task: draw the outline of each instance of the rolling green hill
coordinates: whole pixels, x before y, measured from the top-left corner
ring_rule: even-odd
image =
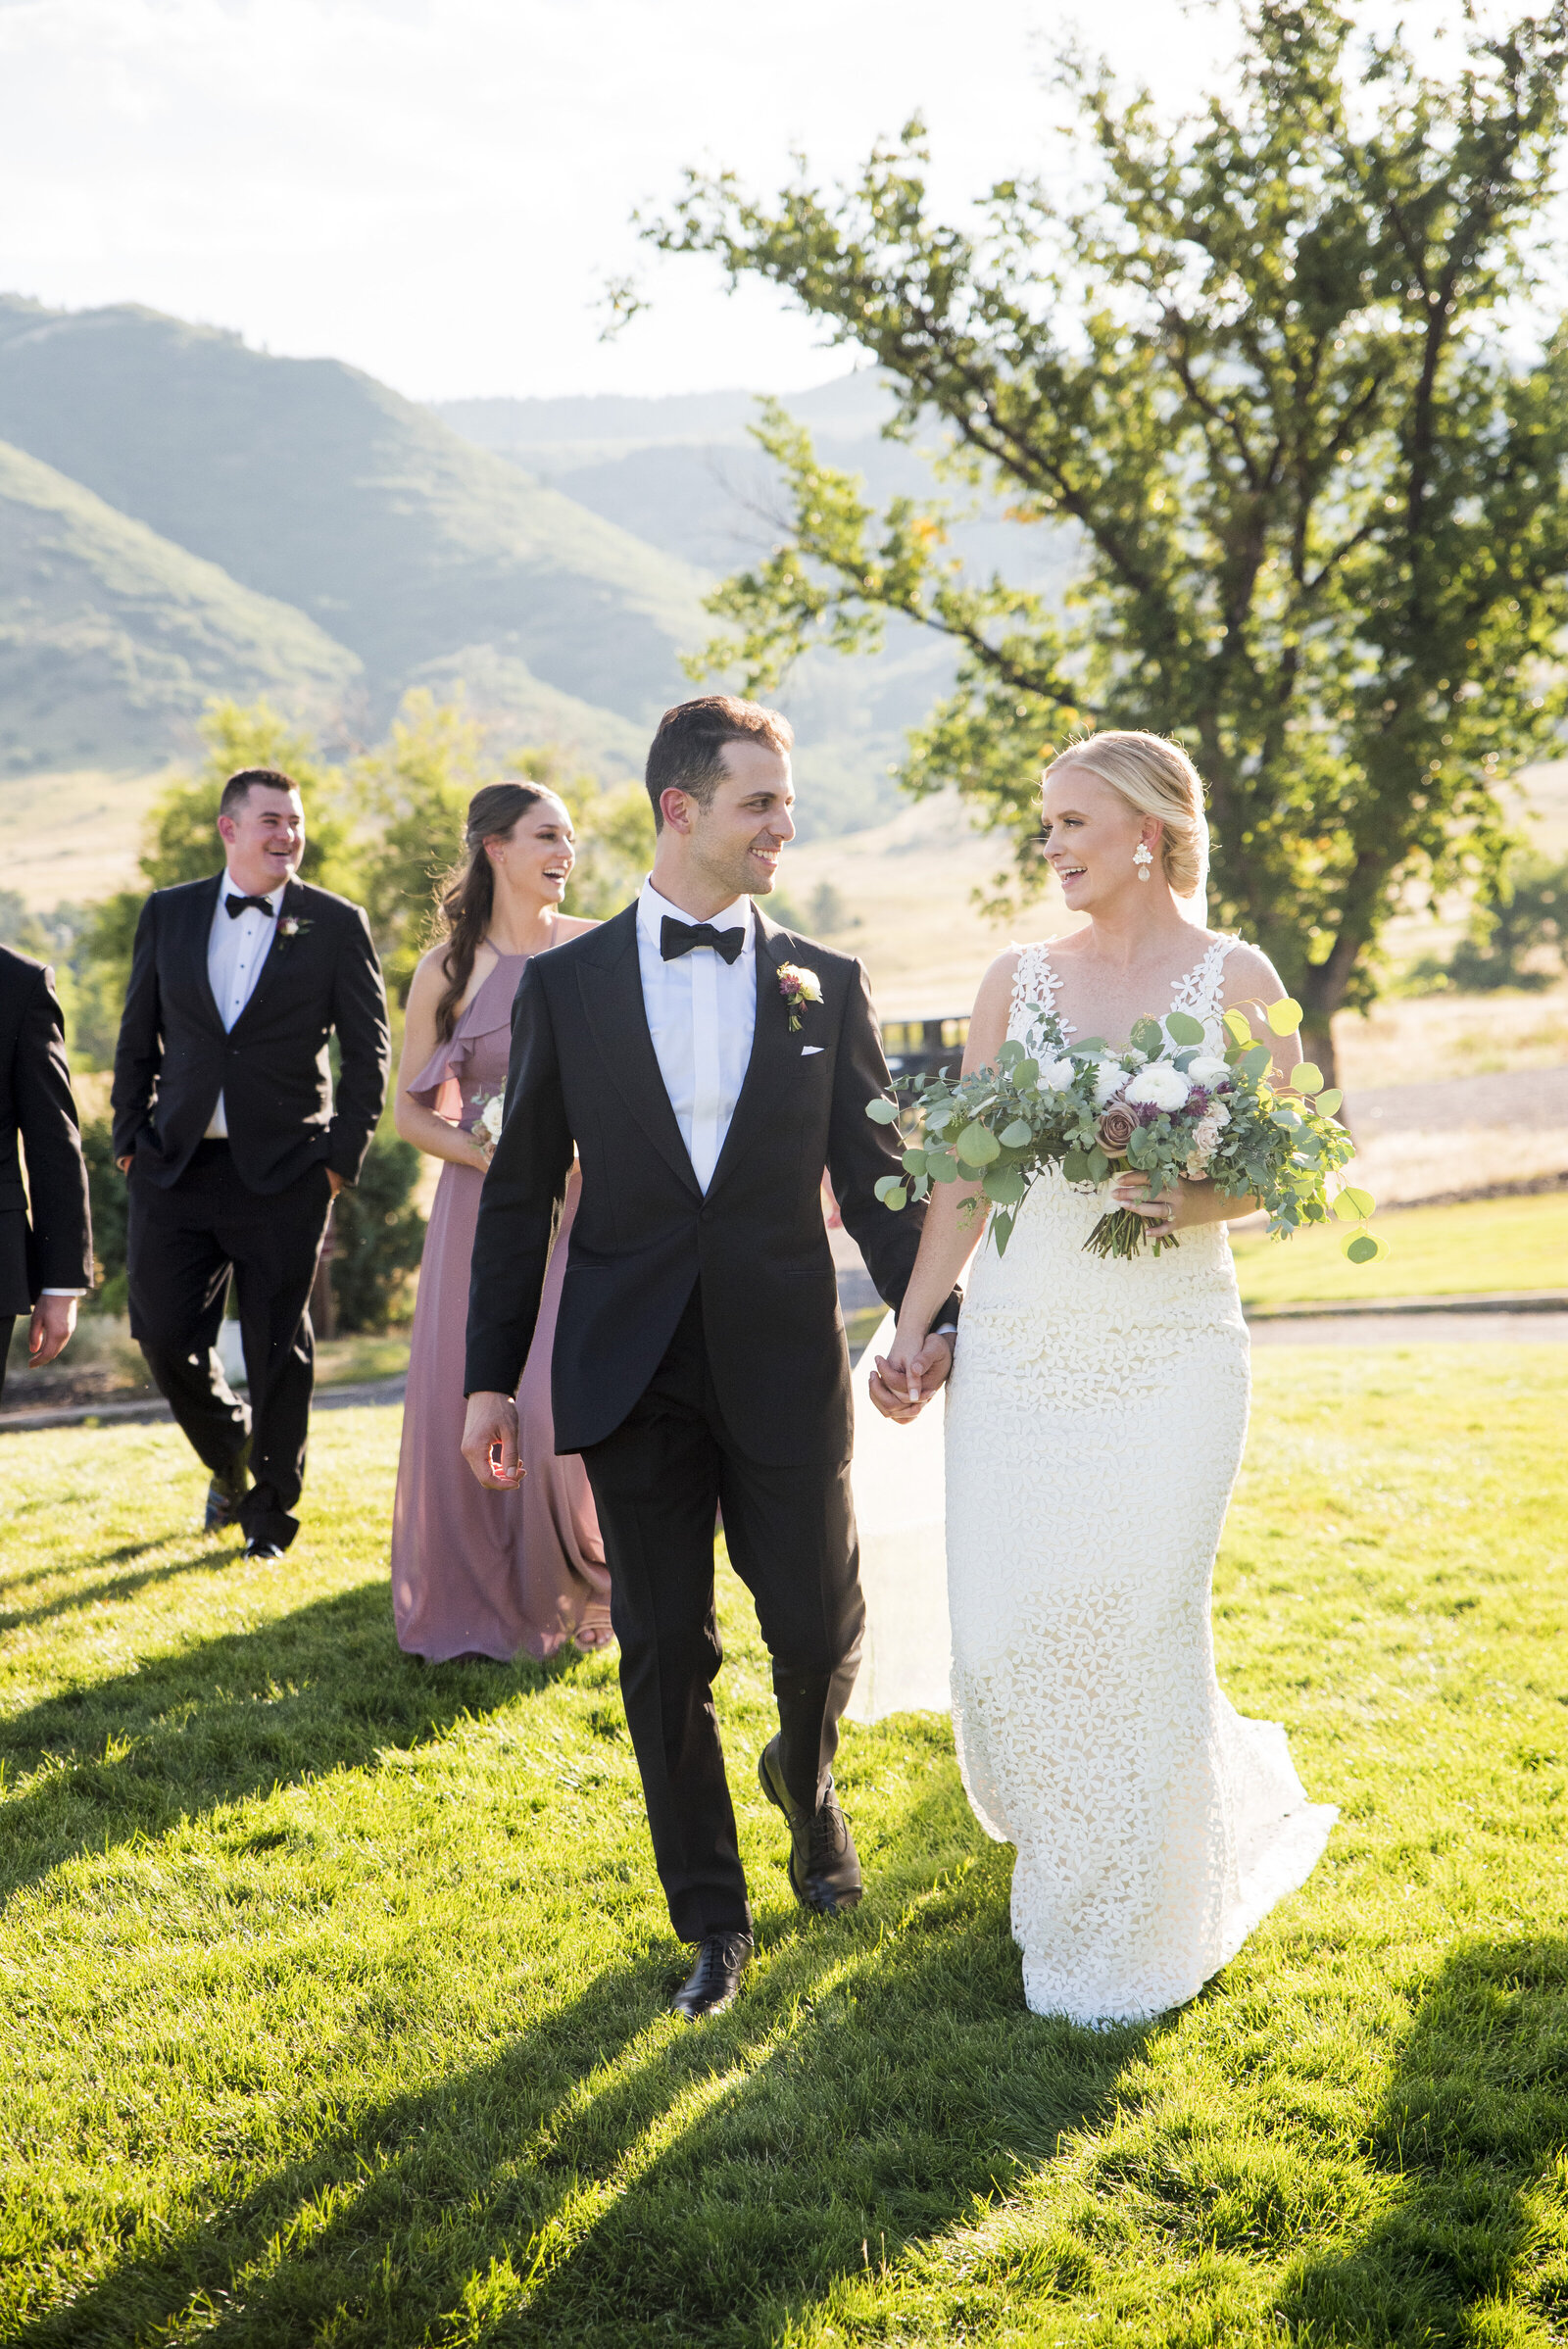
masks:
[[[217,565],[192,556],[29,455],[0,442],[0,776],[90,763],[137,770],[198,744],[193,722],[212,696],[267,697],[291,716],[329,733],[355,712],[364,691],[360,662],[301,612],[240,585]]]
[[[659,710],[686,690],[676,655],[704,633],[694,571],[454,432],[436,416],[340,362],[270,358],[233,336],[128,306],[76,314],[0,296],[0,434],[259,594],[295,605],[364,664],[369,725],[378,726],[409,684],[468,676],[483,714],[529,721],[546,709],[619,765]]]

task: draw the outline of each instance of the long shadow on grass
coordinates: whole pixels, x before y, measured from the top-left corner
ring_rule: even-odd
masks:
[[[836,2283],[933,2239],[1053,2155],[1061,2133],[1102,2116],[1151,2031],[1086,2032],[1027,2015],[1006,1922],[1009,1853],[977,1845],[954,1775],[906,1813],[867,1908],[836,1927],[781,1915],[761,1921],[760,1963],[737,2008],[694,2031],[662,2015],[665,1970],[653,1959],[608,1972],[491,2061],[360,2116],[224,2207],[224,2182],[190,2181],[189,2205],[217,2214],[181,2234],[176,2227],[61,2312],[14,2334],[20,2349],[120,2349],[178,2336],[200,2311],[203,2338],[233,2346],[331,2340],[335,2349],[409,2349],[431,2340],[632,2349],[656,2342],[764,2344]],[[323,2080],[314,2091],[337,2119],[342,2089]],[[301,2112],[283,2132],[308,2139],[311,2115]]]
[[[19,1607],[0,1612],[0,1636],[30,1625],[132,1597],[147,1588],[190,1574],[210,1571],[231,1564],[235,1547],[231,1539],[188,1556],[178,1557],[160,1565],[148,1565],[93,1584],[75,1585],[61,1596],[33,1607]],[[178,1537],[167,1537],[154,1541],[126,1544],[104,1555],[102,1564],[113,1564],[172,1545]],[[56,1573],[62,1575],[70,1570],[59,1568]]]
[[[1431,1985],[1369,2132],[1365,2154],[1396,2182],[1388,2214],[1347,2253],[1298,2269],[1279,2307],[1302,2345],[1377,2342],[1396,2349],[1445,2349],[1474,2342],[1477,2304],[1508,2291],[1534,2227],[1529,2199],[1568,2134],[1568,1941],[1544,1937],[1469,1943],[1451,1953]],[[1563,2315],[1557,2297],[1544,2315]]]
[[[274,1620],[142,1663],[127,1674],[62,1692],[0,1724],[0,1767],[12,1782],[53,1761],[27,1792],[7,1805],[0,1862],[0,1903],[70,1858],[162,1833],[219,1805],[339,1768],[364,1766],[385,1745],[409,1746],[441,1736],[466,1711],[481,1710],[520,1691],[543,1688],[572,1664],[449,1667],[430,1673],[400,1653],[391,1639],[386,1583],[380,1578]]]

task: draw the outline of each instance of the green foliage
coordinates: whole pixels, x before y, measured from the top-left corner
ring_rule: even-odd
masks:
[[[49,941],[37,917],[31,913],[20,892],[0,888],[0,944],[8,945],[20,952],[44,960],[51,960]]]
[[[444,705],[423,687],[408,695],[385,742],[349,764],[344,787],[361,828],[360,869],[363,900],[392,996],[405,1003],[416,963],[430,941],[440,887],[462,856],[466,809],[473,793],[496,776],[484,759],[480,728],[464,710],[461,694]]]
[[[332,1211],[333,1248],[330,1275],[341,1331],[349,1333],[384,1330],[403,1301],[409,1274],[420,1263],[426,1224],[412,1197],[421,1164],[419,1152],[403,1139],[377,1134],[371,1141],[357,1186],[338,1193]]]
[[[635,899],[654,859],[656,838],[652,807],[644,787],[637,782],[603,788],[589,775],[554,782],[548,774],[539,777],[561,793],[571,813],[579,853],[564,905],[566,912],[593,919],[607,919]]]
[[[1090,148],[1073,210],[1036,181],[1000,180],[972,236],[931,215],[919,123],[833,196],[797,177],[772,207],[745,198],[733,176],[691,173],[674,218],[648,230],[663,248],[716,255],[733,279],[760,275],[878,364],[903,397],[901,431],[943,429],[946,469],[1000,496],[1021,526],[1072,532],[1083,566],[1065,613],[1002,580],[968,578],[950,553],[951,508],[902,497],[878,515],[776,406],[757,433],[784,474],[794,523],[768,561],[724,582],[710,607],[731,624],[701,660],[763,690],[808,647],[873,650],[891,612],[937,629],[960,654],[959,689],[913,738],[904,779],[917,795],[952,784],[1016,846],[1015,894],[1039,884],[1036,784],[1043,757],[1083,727],[1152,727],[1189,746],[1211,792],[1214,914],[1263,941],[1304,1007],[1314,1056],[1333,1074],[1330,1015],[1376,993],[1380,933],[1414,882],[1435,890],[1496,863],[1507,843],[1494,784],[1553,745],[1565,698],[1553,670],[1568,605],[1568,326],[1551,327],[1532,354],[1511,328],[1536,286],[1544,203],[1561,147],[1568,13],[1562,1],[1489,37],[1470,20],[1463,67],[1447,81],[1421,72],[1397,35],[1372,39],[1362,89],[1347,79],[1351,19],[1330,0],[1252,0],[1233,90],[1173,130],[1146,93],[1121,101],[1105,73],[1069,55],[1060,75]]]
[[[612,1656],[422,1669],[395,1646],[385,1575],[400,1415],[385,1408],[321,1412],[287,1573],[199,1531],[205,1474],[168,1426],[0,1437],[0,1891],[7,2028],[0,2039],[0,2131],[11,2233],[0,2275],[0,2336],[32,2349],[188,2341],[365,2349],[548,2343],[550,2349],[1122,2348],[1525,2345],[1558,2332],[1568,2267],[1563,2145],[1568,1911],[1561,1862],[1568,1647],[1553,1573],[1567,1502],[1562,1346],[1260,1348],[1251,1433],[1215,1577],[1219,1681],[1247,1717],[1283,1721],[1310,1798],[1342,1807],[1325,1858],[1197,2000],[1145,2029],[1091,2033],[1026,2012],[1007,1917],[1012,1851],[986,1838],[964,1805],[947,1722],[927,1714],[846,1728],[834,1768],[867,1869],[862,1908],[830,1927],[802,1922],[784,1877],[788,1841],[749,1764],[777,1722],[766,1655],[739,1580],[718,1577],[725,1667],[714,1688],[758,1924],[758,1961],[733,2011],[693,2031],[662,2011],[680,1961],[655,1879]]]
[[[1553,861],[1534,852],[1516,850],[1477,893],[1468,933],[1446,960],[1424,956],[1408,972],[1405,983],[1409,992],[1426,992],[1446,987],[1460,993],[1481,994],[1503,988],[1538,990],[1549,987],[1568,967],[1568,860]],[[1551,969],[1547,956],[1555,958],[1557,971]]]
[[[114,1162],[111,1119],[105,1116],[84,1119],[81,1129],[82,1148],[87,1169],[94,1256],[98,1285],[86,1301],[90,1310],[119,1315],[126,1311],[126,1234],[129,1186]]]

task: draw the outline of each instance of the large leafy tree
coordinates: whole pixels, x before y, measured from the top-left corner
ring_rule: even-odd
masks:
[[[717,255],[731,278],[768,278],[883,369],[903,399],[896,432],[938,434],[940,464],[1000,498],[1020,527],[1073,531],[1083,560],[1066,612],[1003,581],[968,578],[950,553],[951,502],[899,500],[879,514],[776,408],[759,430],[788,483],[793,522],[768,560],[724,583],[710,606],[730,624],[703,659],[766,691],[807,648],[873,651],[890,612],[944,633],[959,653],[956,689],[912,738],[904,779],[917,794],[952,784],[1016,843],[1015,893],[1037,879],[1037,774],[1049,749],[1089,726],[1146,726],[1182,739],[1206,776],[1214,840],[1212,916],[1263,941],[1305,1006],[1312,1056],[1332,1066],[1331,1015],[1375,994],[1380,932],[1401,903],[1495,862],[1507,840],[1495,785],[1552,743],[1562,704],[1553,677],[1568,558],[1568,326],[1542,321],[1534,240],[1562,140],[1568,0],[1488,38],[1469,25],[1462,62],[1446,79],[1421,68],[1397,37],[1372,42],[1354,71],[1351,17],[1330,0],[1250,0],[1231,90],[1174,128],[1077,57],[1061,64],[1087,148],[1081,204],[1064,209],[1039,183],[1012,178],[992,189],[972,233],[932,217],[920,125],[873,156],[856,184],[825,194],[801,174],[773,203],[751,200],[732,175],[689,175],[676,209],[648,232],[666,249]]]

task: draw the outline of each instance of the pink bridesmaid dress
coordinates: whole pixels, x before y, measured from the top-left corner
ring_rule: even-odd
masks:
[[[425,1240],[414,1323],[393,1523],[391,1568],[396,1632],[400,1646],[434,1663],[473,1652],[508,1661],[520,1650],[544,1659],[578,1634],[584,1646],[610,1639],[609,1578],[591,1494],[580,1457],[555,1454],[550,1384],[552,1346],[580,1179],[573,1171],[544,1289],[539,1322],[517,1394],[522,1457],[528,1472],[516,1493],[485,1492],[474,1480],[459,1450],[465,1419],[464,1361],[470,1257],[483,1177],[477,1169],[444,1162]],[[527,956],[502,955],[411,1090],[415,1099],[471,1131],[489,1098],[505,1091],[513,1003]]]

